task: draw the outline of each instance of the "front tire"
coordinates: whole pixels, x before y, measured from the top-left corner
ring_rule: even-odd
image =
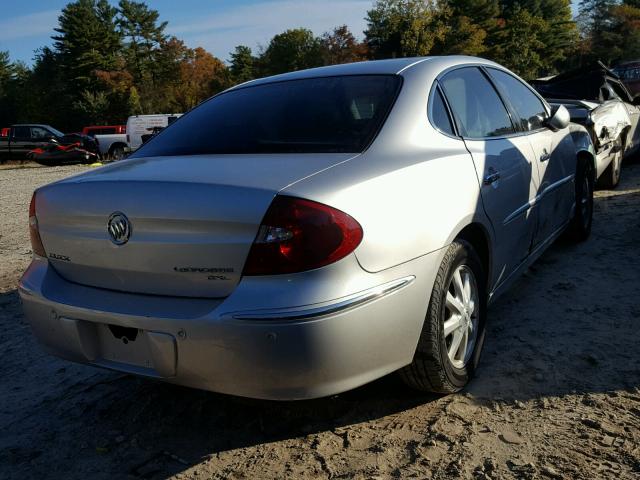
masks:
[[[593,208],[593,194],[594,176],[592,163],[588,160],[579,160],[577,165],[575,179],[575,212],[567,231],[569,238],[576,242],[585,241],[590,236],[592,224]]]
[[[414,358],[412,363],[400,371],[401,378],[411,387],[418,390],[447,394],[460,391],[471,379],[477,366],[484,341],[486,317],[486,279],[481,262],[473,247],[465,240],[456,240],[449,247],[440,266],[433,288],[427,313]]]

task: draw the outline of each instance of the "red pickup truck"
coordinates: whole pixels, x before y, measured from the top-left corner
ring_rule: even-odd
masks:
[[[82,134],[93,137],[96,135],[126,134],[126,125],[111,125],[109,126],[87,126],[82,128]]]

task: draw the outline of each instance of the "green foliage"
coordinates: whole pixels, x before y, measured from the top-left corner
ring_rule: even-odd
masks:
[[[231,54],[230,65],[230,73],[231,77],[235,83],[242,83],[251,80],[255,78],[256,60],[253,56],[251,48],[243,45],[235,46],[235,51]]]
[[[321,50],[320,41],[313,34],[310,30],[301,28],[290,29],[280,34],[275,35],[271,40],[260,58],[259,65],[261,75],[273,75],[281,73],[315,67],[322,65]]]
[[[367,29],[365,33],[366,40],[374,58],[389,58],[418,56],[429,55],[436,39],[441,38],[444,33],[434,21],[436,14],[436,6],[431,0],[377,0],[372,9],[367,12]]]
[[[160,53],[162,46],[166,44],[167,37],[164,33],[167,22],[159,23],[159,13],[155,10],[150,9],[144,2],[137,2],[129,0],[119,0],[119,13],[117,21],[118,29],[124,40],[123,54],[127,69],[133,76],[137,83],[153,87],[156,77],[156,66],[158,61],[162,61]],[[166,67],[164,65],[158,68]]]
[[[544,56],[546,44],[544,40],[549,28],[548,23],[540,17],[534,15],[525,9],[517,7],[511,10],[506,17],[501,39],[498,61],[523,77],[529,79],[534,78],[551,66]]]
[[[97,121],[93,123],[104,123],[108,122],[107,115],[109,104],[107,96],[105,92],[93,92],[85,90],[80,93],[80,98],[74,101],[74,107],[84,118]]]
[[[120,48],[121,37],[116,28],[115,20],[116,9],[110,6],[107,0],[78,0],[64,7],[59,18],[59,26],[54,29],[57,33],[53,38],[58,62],[66,80],[72,82],[73,86],[78,89],[95,87],[92,72],[99,69],[104,70],[112,68],[116,59],[116,55]]]
[[[442,25],[441,30],[445,32],[435,42],[430,54],[435,55],[445,55],[456,54],[473,55],[477,56],[483,54],[487,49],[485,42],[488,33],[481,26],[466,15],[458,14],[451,8],[444,6],[438,15],[438,22]]]
[[[442,54],[461,53],[469,55],[484,55],[490,57],[495,56],[495,50],[499,42],[501,19],[501,8],[498,0],[448,0],[440,4],[441,20],[447,27],[442,49]]]

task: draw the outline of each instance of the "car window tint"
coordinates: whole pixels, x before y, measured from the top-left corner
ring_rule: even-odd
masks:
[[[547,111],[542,101],[525,85],[519,80],[504,71],[492,68],[489,68],[490,74],[498,86],[515,110],[519,118],[520,128],[524,131],[530,131],[539,129],[544,127],[544,121],[547,116]]]
[[[30,128],[25,126],[20,126],[18,127],[13,127],[13,129],[12,136],[17,140],[26,140],[30,139]]]
[[[354,75],[292,80],[238,88],[221,94],[195,108],[150,140],[132,156],[139,157],[170,155],[220,154],[362,152],[376,135],[395,99],[402,79],[395,75]]]
[[[40,127],[31,127],[31,138],[35,140],[43,140],[50,136],[49,132],[45,129]]]
[[[514,132],[509,115],[496,91],[485,76],[476,67],[468,67],[455,70],[445,75],[440,82],[443,88],[461,132],[468,138],[483,138],[507,135]]]
[[[432,98],[431,112],[433,124],[441,130],[451,135],[455,135],[454,129],[450,117],[439,89],[436,90]]]

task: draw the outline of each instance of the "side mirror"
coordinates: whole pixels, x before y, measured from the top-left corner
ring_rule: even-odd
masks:
[[[568,111],[564,105],[560,105],[553,108],[551,112],[551,116],[546,120],[546,126],[554,131],[562,130],[568,126],[570,122],[570,115]]]

